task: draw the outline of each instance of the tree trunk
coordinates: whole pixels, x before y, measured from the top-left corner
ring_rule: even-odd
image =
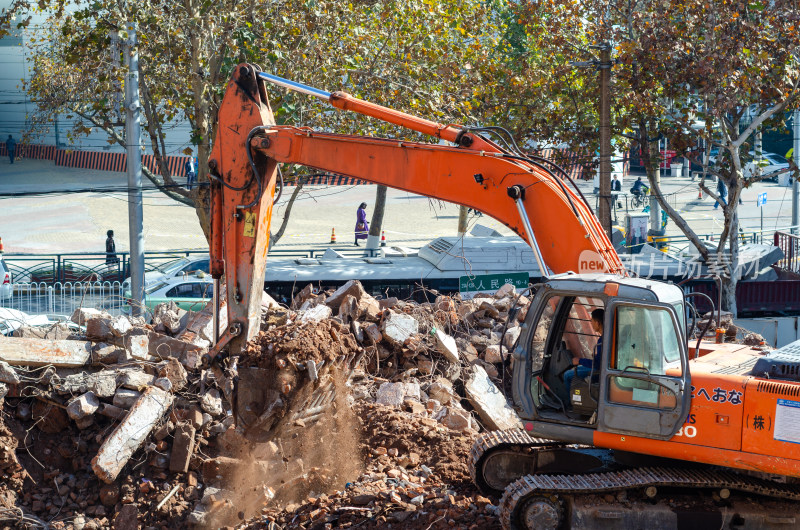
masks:
[[[384,185],[377,185],[375,204],[370,226],[366,247],[368,249],[378,249],[380,246],[380,241],[385,208],[387,192],[387,187]]]
[[[294,190],[285,208],[283,219],[278,231],[270,234],[269,248],[271,249],[280,239],[284,233],[288,223],[293,205],[296,200],[306,181],[306,177],[298,177],[296,185]]]
[[[738,231],[739,224],[738,213],[738,194],[734,193],[729,194],[731,213],[729,240],[729,244],[730,254],[718,253],[721,262],[724,256],[724,263],[720,263],[727,269],[727,274],[722,275],[721,280],[723,295],[722,294],[723,309],[730,312],[735,319],[738,311],[737,305],[736,292],[740,271],[739,266],[739,257],[738,248],[739,244]]]
[[[468,227],[468,207],[461,205],[459,208],[458,229],[457,231],[459,237],[465,235]]]

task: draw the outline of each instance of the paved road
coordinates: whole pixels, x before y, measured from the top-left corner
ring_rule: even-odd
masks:
[[[119,251],[128,249],[127,193],[122,191],[127,184],[126,174],[61,167],[44,160],[20,160],[11,166],[6,157],[0,161],[0,234],[7,253],[40,253],[103,252],[106,229],[114,229]],[[368,203],[368,215],[372,214],[376,186],[313,186],[305,189],[293,210],[286,233],[276,248],[328,246],[332,227],[336,229],[339,244],[349,244],[352,240],[356,209],[362,201]],[[389,190],[384,224],[389,244],[419,245],[437,235],[456,235],[458,209],[455,205],[400,191]],[[148,186],[144,193],[144,231],[145,249],[149,251],[176,249],[206,248],[206,243],[198,224],[193,208],[176,203]],[[765,229],[771,229],[790,224],[791,201],[790,190],[771,183],[760,183],[744,191],[744,203],[739,210],[745,231],[759,229],[760,213],[756,203],[756,195],[765,190],[768,194],[768,203],[764,210]],[[713,209],[711,199],[697,200],[697,183],[688,179],[668,177],[663,184],[665,192],[673,195],[675,203],[698,232],[719,234],[722,227],[722,211]],[[473,217],[469,221],[491,227],[506,235],[511,233],[501,223],[485,216]],[[589,182],[580,185],[593,207],[596,200]],[[52,195],[8,197],[9,193],[34,193],[57,192]],[[283,213],[284,198],[277,209],[273,227],[279,223]],[[676,227],[670,226],[668,233],[678,235]],[[622,189],[631,187],[627,181]]]

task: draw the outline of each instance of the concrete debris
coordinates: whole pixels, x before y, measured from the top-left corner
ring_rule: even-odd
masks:
[[[135,390],[121,388],[117,389],[112,401],[113,405],[121,408],[128,409],[132,407],[138,400],[141,395],[141,393]]]
[[[155,387],[149,387],[139,398],[122,422],[101,447],[98,453],[92,460],[92,468],[97,476],[104,482],[110,483],[115,480],[128,460],[143,442],[155,425],[163,416],[172,404],[173,396]]]
[[[203,410],[204,410],[213,416],[220,416],[223,412],[223,406],[219,391],[215,389],[210,389],[200,397],[200,403]]]
[[[132,329],[131,321],[125,315],[121,315],[114,318],[110,321],[109,325],[111,333],[116,337],[122,337]]]
[[[94,414],[100,407],[100,402],[93,392],[88,392],[70,401],[66,408],[67,413],[71,419],[78,420]]]
[[[136,333],[138,334],[129,333],[124,338],[124,342],[125,350],[131,358],[143,361],[152,361],[156,359],[149,353],[149,339],[147,334],[143,333]]]
[[[515,411],[508,403],[502,393],[495,385],[482,367],[474,365],[467,370],[467,375],[464,382],[464,386],[467,397],[486,426],[492,430],[502,430],[522,428],[521,422]]]
[[[0,382],[12,384],[16,384],[20,383],[20,379],[17,373],[8,363],[4,361],[0,361]]]
[[[376,402],[383,405],[398,407],[402,406],[406,398],[410,398],[419,401],[421,394],[419,382],[399,382],[397,383],[384,383],[379,386],[377,393]]]
[[[92,308],[86,308],[80,307],[74,311],[70,318],[72,322],[78,325],[85,326],[87,325],[88,320],[96,318],[110,318],[110,316],[105,312]]]
[[[454,338],[439,329],[435,329],[435,336],[437,344],[437,349],[446,359],[452,363],[459,363],[459,357],[458,348]]]
[[[317,322],[328,318],[332,315],[332,311],[330,307],[323,305],[318,305],[309,309],[305,310],[300,319],[301,322]]]
[[[140,391],[144,390],[147,386],[152,385],[155,379],[153,375],[148,374],[141,370],[132,369],[119,370],[116,383],[120,387]]]
[[[413,316],[400,313],[389,312],[384,318],[382,322],[382,335],[389,343],[401,347],[410,336],[419,332],[419,322]]]
[[[88,342],[64,340],[56,341],[41,339],[7,337],[0,341],[0,360],[4,361],[13,366],[25,366],[34,367],[51,365],[57,367],[82,367],[91,360],[92,343]]]

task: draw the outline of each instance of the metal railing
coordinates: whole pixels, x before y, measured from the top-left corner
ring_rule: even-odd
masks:
[[[796,274],[800,274],[800,236],[791,233],[780,231],[774,233],[774,245],[778,247],[783,251],[784,257],[776,263],[776,266],[786,271],[791,272]]]
[[[54,314],[70,316],[78,307],[93,308],[107,312],[115,316],[121,313],[125,303],[120,282],[63,282],[48,283],[38,282],[34,283],[28,282],[11,284],[11,289],[0,291],[0,307],[10,308],[33,314]]]
[[[20,283],[45,284],[49,285],[82,282],[121,282],[130,276],[129,253],[117,252],[119,262],[111,265],[105,263],[106,253],[78,253],[34,255],[26,254],[3,254],[3,258],[11,273],[13,281]],[[360,247],[342,245],[317,248],[278,248],[269,250],[269,258],[320,258],[330,248],[349,257],[363,256],[372,257],[381,254],[379,249],[370,250]],[[145,271],[151,271],[167,262],[180,258],[194,256],[208,256],[208,250],[197,249],[193,250],[162,251],[145,253]]]

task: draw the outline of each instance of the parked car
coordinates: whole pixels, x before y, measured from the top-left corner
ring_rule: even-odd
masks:
[[[760,164],[761,170],[761,175],[766,175],[789,168],[789,164],[786,158],[774,153],[762,152],[762,159]],[[743,176],[746,178],[750,178],[756,175],[756,160],[752,160],[743,168]],[[773,182],[778,182],[778,177],[777,175],[768,179]],[[755,158],[755,153],[751,151],[749,155]]]
[[[207,254],[194,257],[186,257],[173,260],[160,265],[153,270],[145,273],[144,282],[144,286],[145,290],[159,283],[168,278],[188,276],[200,271],[209,274],[209,258]],[[126,278],[122,285],[124,290],[130,291],[131,287],[131,282],[130,278]]]
[[[1,254],[0,256],[0,302],[11,299],[13,297],[12,276],[10,271],[3,259]]]
[[[199,270],[192,276],[165,277],[146,288],[144,305],[151,311],[159,304],[173,301],[179,308],[189,311],[200,311],[213,298],[213,281],[211,276]],[[131,309],[130,304],[131,292],[129,287],[123,293],[127,303],[123,307],[123,312],[130,313]]]

